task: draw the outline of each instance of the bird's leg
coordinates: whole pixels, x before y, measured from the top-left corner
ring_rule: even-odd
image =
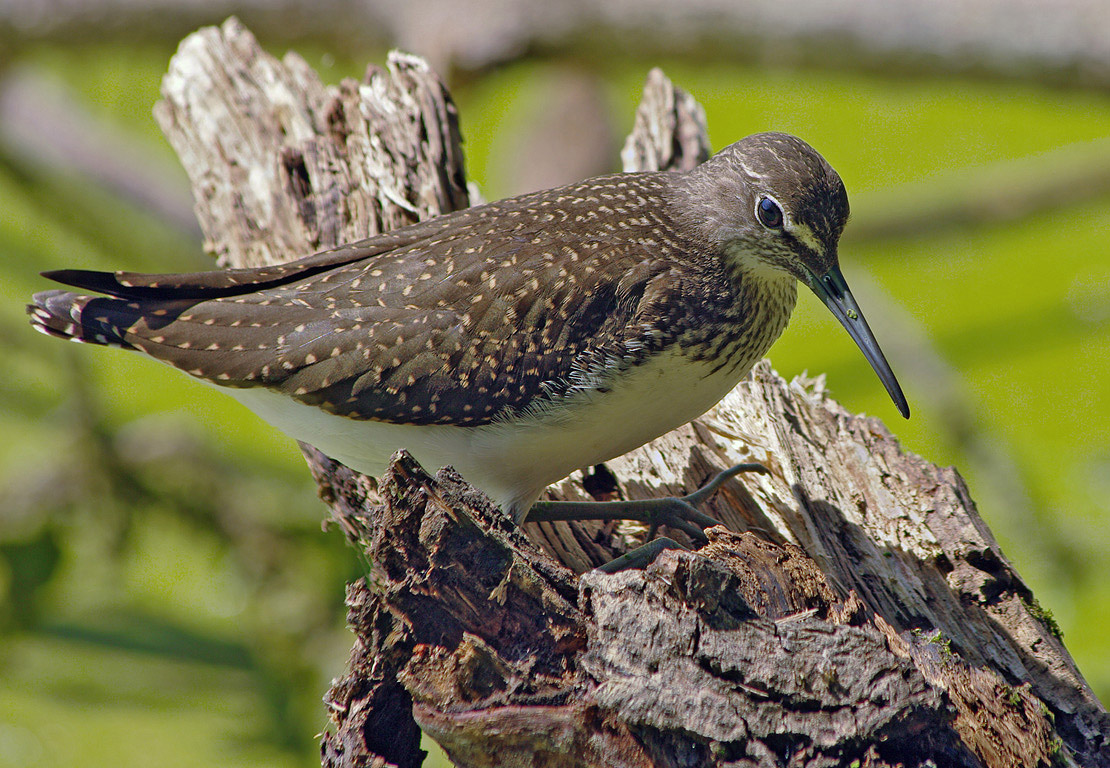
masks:
[[[537,501],[525,517],[526,522],[564,521],[597,519],[602,520],[634,520],[649,524],[651,536],[660,524],[681,530],[694,540],[705,541],[704,529],[720,523],[716,519],[697,510],[696,506],[706,500],[728,479],[742,472],[754,472],[769,474],[769,470],[760,463],[749,463],[736,465],[719,473],[701,488],[685,496],[654,499],[602,502],[558,501]],[[659,538],[601,567],[608,572],[645,565],[662,549],[682,547],[671,539]]]

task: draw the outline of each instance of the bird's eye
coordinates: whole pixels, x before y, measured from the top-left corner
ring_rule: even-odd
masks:
[[[776,201],[768,197],[764,196],[759,199],[756,208],[757,217],[762,225],[770,229],[782,229],[784,219],[782,210]]]

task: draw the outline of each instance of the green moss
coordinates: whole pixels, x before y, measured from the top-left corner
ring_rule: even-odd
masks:
[[[1050,741],[1048,747],[1053,766],[1059,766],[1074,765],[1074,763],[1068,760],[1063,739],[1059,736],[1054,736]]]
[[[1023,603],[1032,616],[1042,623],[1050,633],[1062,642],[1063,640],[1063,633],[1055,618],[1050,610],[1044,607],[1033,597],[1022,599]]]
[[[958,655],[951,649],[951,639],[947,637],[938,629],[934,630],[932,633],[928,633],[923,630],[914,628],[912,631],[913,636],[920,641],[928,643],[937,647],[941,657],[944,661],[948,662],[958,660]]]

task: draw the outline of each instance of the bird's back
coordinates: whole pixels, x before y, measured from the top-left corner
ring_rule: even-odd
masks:
[[[343,417],[400,423],[475,426],[542,407],[572,389],[597,385],[606,370],[636,363],[671,342],[678,328],[666,314],[701,276],[687,257],[692,247],[667,217],[667,174],[620,174],[462,211],[282,266],[184,275],[151,275],[57,272],[54,279],[110,295],[100,298],[58,290],[40,293],[29,310],[38,329],[84,341],[133,348],[216,385],[235,388],[264,387]]]

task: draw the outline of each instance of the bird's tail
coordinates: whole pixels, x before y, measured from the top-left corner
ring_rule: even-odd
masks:
[[[106,294],[108,299],[56,289],[35,294],[27,310],[34,328],[45,334],[79,342],[135,349],[127,340],[126,333],[140,318],[153,325],[164,325],[185,308],[201,300],[231,297],[289,283],[344,264],[376,255],[406,241],[394,235],[383,235],[276,266],[220,270],[183,274],[148,274],[78,270],[45,271],[42,276],[84,291]]]
[[[27,309],[32,327],[44,334],[73,341],[129,349],[136,348],[125,339],[126,331],[141,315],[138,304],[117,298],[93,297],[58,289],[40,292],[34,295]]]
[[[44,272],[42,276],[79,289],[107,295],[95,296],[58,289],[36,293],[27,308],[33,327],[44,334],[73,341],[131,349],[139,348],[128,340],[128,331],[140,320],[155,328],[169,323],[184,309],[202,300],[239,295],[268,287],[278,286],[360,257],[370,250],[356,244],[285,264],[269,267],[221,270],[184,274],[146,274],[81,270],[64,270]]]

